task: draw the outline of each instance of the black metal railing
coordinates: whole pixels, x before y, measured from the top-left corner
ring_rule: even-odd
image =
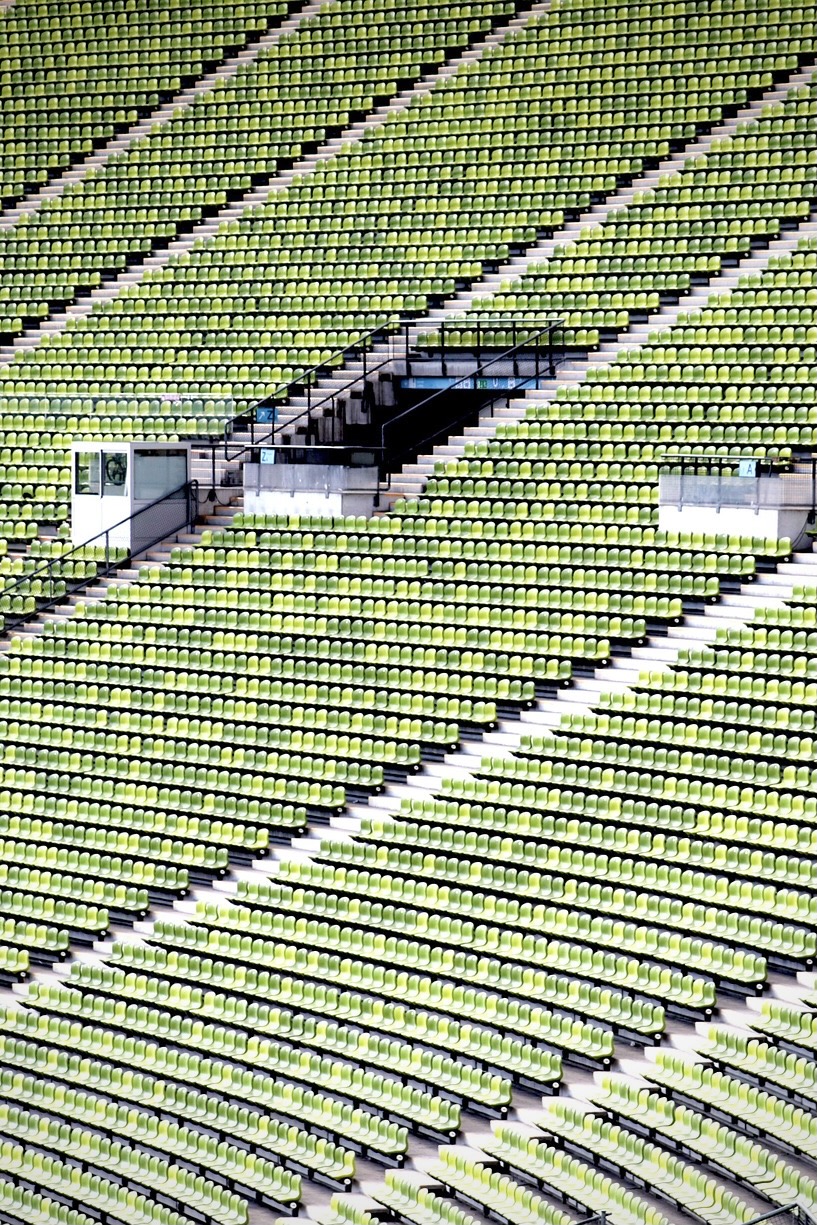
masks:
[[[188,481],[78,545],[57,556],[46,558],[27,573],[21,575],[0,590],[0,606],[2,610],[2,632],[6,634],[23,624],[39,613],[54,607],[68,596],[86,588],[88,584],[113,573],[129,560],[185,528],[192,528],[198,516],[198,481]],[[154,532],[148,525],[146,538],[140,540],[138,548],[124,548],[111,543],[114,535],[130,524],[132,537],[134,524],[166,506],[170,513],[169,519],[163,516],[160,530]],[[93,564],[94,570],[75,581],[68,580],[62,570],[73,561]],[[25,608],[15,613],[13,606],[18,597],[24,601]],[[94,549],[97,556],[87,557],[88,549]],[[178,516],[172,513],[178,506]]]
[[[478,382],[485,372],[500,363],[513,362],[519,351],[530,350],[530,337],[501,352],[472,372],[463,376],[447,387],[439,389],[415,405],[383,423],[378,450],[381,457],[380,470],[375,505],[379,506],[383,491],[390,489],[392,472],[410,457],[421,453],[443,436],[447,436],[476,415],[472,404],[466,412],[453,419],[448,418],[443,425],[419,439],[413,439],[410,445],[397,449],[389,446],[388,435],[402,421],[418,413],[427,416],[435,403],[452,391],[470,384],[473,390],[480,390]],[[494,390],[490,396],[480,404],[479,414],[493,416],[496,403],[507,399],[509,393],[539,387],[542,375],[537,348],[533,374],[513,376],[519,380],[512,386]],[[536,332],[549,336],[546,350],[548,379],[555,377],[556,361],[556,348],[553,342],[562,326],[562,320],[551,319]]]
[[[373,377],[401,360],[407,378],[416,362],[428,363],[430,350],[424,352],[412,347],[411,334],[420,321],[402,318],[386,322],[361,335],[320,363],[275,388],[263,401],[242,411],[226,423],[224,438],[215,443],[197,442],[194,449],[211,453],[212,483],[215,488],[217,455],[232,464],[261,448],[273,448],[291,461],[308,446],[329,446],[356,452],[363,449],[383,451],[374,438],[348,443],[346,422],[341,407],[358,387],[364,406]],[[543,376],[554,377],[557,348],[555,341],[564,321],[549,316],[538,322],[501,317],[443,321],[440,326],[441,344],[440,367],[444,376],[452,346],[449,338],[452,331],[474,330],[475,336],[475,364],[470,373],[434,395],[456,389],[502,363],[510,363],[519,389],[538,385]],[[342,366],[349,357],[362,360],[362,370],[331,391],[319,394],[316,383],[331,369]],[[296,393],[306,396],[306,406],[282,423],[275,419],[276,405]],[[496,352],[496,345],[488,339],[496,331],[510,332],[512,343]],[[301,429],[304,443],[284,443],[284,438]],[[519,365],[526,354],[533,373],[524,376]],[[389,350],[381,357],[373,356],[376,346],[389,343]],[[487,361],[482,359],[489,350],[495,354]],[[406,418],[413,410],[389,419]],[[274,414],[271,422],[264,419],[267,412]],[[239,429],[245,437],[234,440]],[[371,417],[373,404],[367,405]]]
[[[537,369],[546,362],[551,378],[555,372],[555,355],[553,339],[557,331],[563,327],[563,321],[545,313],[540,319],[508,317],[475,316],[456,320],[443,320],[438,328],[441,371],[443,375],[447,374],[449,359],[455,354],[459,355],[465,350],[474,353],[477,367],[481,367],[485,353],[495,353],[504,346],[504,356],[516,354],[514,361],[514,376],[519,377],[518,359],[531,345]],[[473,335],[473,344],[450,339],[464,332]],[[496,333],[510,335],[510,345],[489,338]],[[541,339],[547,335],[547,342],[542,353]]]
[[[362,358],[364,371],[349,382],[354,384],[362,380],[367,381],[385,362],[372,366],[370,356],[376,345],[391,339],[403,328],[408,346],[408,330],[413,321],[400,319],[387,321],[364,333],[320,362],[298,373],[290,380],[277,386],[261,401],[243,410],[225,423],[224,438],[215,443],[197,442],[193,444],[196,451],[211,450],[214,466],[218,452],[223,450],[223,458],[228,462],[234,462],[255,448],[275,446],[281,430],[312,416],[321,401],[313,400],[318,381],[332,369],[340,367],[350,358]],[[296,393],[307,395],[307,406],[294,418],[290,418],[284,428],[275,419],[276,406]],[[250,437],[231,444],[231,440],[239,430]],[[264,420],[267,410],[273,415],[272,421]],[[391,354],[387,361],[394,360]]]

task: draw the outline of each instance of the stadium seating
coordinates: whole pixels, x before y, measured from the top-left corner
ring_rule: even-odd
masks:
[[[0,334],[19,335],[27,321],[45,317],[51,308],[101,284],[103,277],[119,271],[264,180],[385,99],[485,33],[515,10],[510,0],[483,0],[464,9],[461,3],[368,4],[357,0],[342,0],[303,20],[293,33],[161,123],[126,151],[115,155],[100,169],[0,236],[0,255],[5,273],[0,284]]]
[[[658,1091],[634,1084],[622,1076],[606,1077],[594,1099],[629,1127],[642,1132],[648,1129],[670,1148],[725,1171],[739,1184],[775,1202],[802,1202],[805,1208],[813,1207],[817,1201],[817,1182],[801,1168],[778,1156],[765,1145],[742,1135],[710,1115],[678,1104]],[[763,1132],[763,1116],[758,1119],[758,1129]]]
[[[648,48],[649,36],[629,28],[648,17],[644,6],[572,2],[543,16],[339,153],[189,251],[149,274],[110,303],[24,354],[3,371],[0,425],[14,431],[26,464],[39,446],[65,447],[69,437],[93,434],[160,437],[219,435],[232,413],[278,393],[305,370],[325,362],[374,326],[417,312],[578,212],[747,99],[811,55],[814,29],[801,10],[778,6],[777,0],[688,22],[671,58]],[[42,522],[55,497],[34,489],[31,497]],[[662,6],[656,20],[673,28],[677,17]],[[547,108],[530,96],[534,73]],[[236,408],[225,412],[223,394],[233,396]],[[182,405],[173,399],[179,391],[189,393]],[[16,519],[13,498],[6,522]]]
[[[136,6],[124,3],[82,5],[74,0],[57,0],[45,9],[35,0],[19,0],[0,15],[0,50],[4,123],[0,143],[0,206],[5,207],[134,123],[213,65],[287,15],[286,0],[257,0],[241,6],[208,2],[199,6],[192,21],[190,7],[175,0],[166,5],[155,0]],[[69,63],[62,62],[61,48],[70,48]]]
[[[703,309],[680,319],[674,327],[653,335],[648,345],[625,352],[609,366],[591,370],[585,380],[562,387],[554,400],[530,394],[528,411],[520,421],[499,422],[495,436],[466,443],[463,459],[440,459],[422,497],[396,505],[403,514],[432,515],[439,506],[468,504],[500,494],[522,497],[533,487],[546,500],[543,509],[561,527],[608,546],[642,549],[655,541],[659,475],[682,455],[689,461],[699,455],[704,465],[715,456],[756,455],[786,463],[795,451],[811,446],[816,398],[809,372],[814,350],[813,287],[817,257],[813,237],[806,237],[793,253],[774,257],[767,271],[745,278],[732,294],[713,294]],[[620,578],[593,568],[592,585],[617,590],[616,611],[634,608],[623,596],[645,591],[645,577],[625,571]],[[706,579],[687,566],[685,596],[706,595]],[[662,584],[654,594],[678,594],[678,589]],[[720,547],[728,547],[727,536],[719,536]],[[803,325],[791,322],[795,310]],[[736,557],[731,561],[739,570],[743,563]],[[647,553],[638,552],[639,566]]]
[[[686,293],[696,281],[716,276],[725,262],[730,265],[809,216],[816,195],[814,151],[817,146],[817,87],[813,84],[793,89],[784,102],[767,105],[761,119],[739,125],[736,136],[714,140],[710,152],[690,157],[677,172],[665,175],[656,189],[636,192],[631,205],[612,210],[603,224],[588,225],[575,242],[559,247],[547,263],[532,265],[521,280],[504,284],[500,293],[479,300],[462,324],[446,327],[447,346],[470,348],[475,344],[474,324],[480,318],[517,320],[557,317],[565,323],[557,343],[584,351],[629,327],[632,317],[643,317],[660,309],[661,303]],[[794,323],[796,331],[807,332],[814,319],[806,299],[797,293],[788,304],[787,317],[774,324]],[[482,326],[482,346],[510,346],[513,336],[506,330]],[[697,326],[703,343],[717,343],[719,337],[702,334],[710,320],[703,318]],[[746,316],[746,323],[761,323],[762,312]],[[439,344],[439,336],[429,336],[426,343]],[[737,307],[742,304],[739,295],[729,303]],[[733,334],[728,344],[742,341]]]
[[[705,1054],[709,1063],[731,1075],[736,1071],[750,1082],[782,1095],[802,1105],[813,1107],[817,1100],[817,1064],[812,1056],[804,1052],[799,1053],[778,1044],[778,1036],[789,1042],[793,1036],[796,1045],[805,1034],[807,1048],[811,1016],[806,1010],[769,1002],[764,1017],[756,1022],[756,1029],[765,1031],[758,1036],[717,1025],[710,1028]]]
[[[167,566],[144,566],[136,582],[115,585],[105,600],[80,602],[73,615],[46,621],[42,633],[15,637],[0,663],[5,852],[0,887],[104,907],[110,917],[139,917],[152,901],[167,901],[227,871],[229,863],[265,853],[270,843],[419,768],[423,754],[438,755],[468,733],[568,682],[573,668],[589,668],[646,634],[646,620],[676,619],[683,603],[660,596],[614,614],[574,612],[562,607],[562,589],[588,585],[587,560],[605,561],[618,586],[632,561],[665,582],[658,590],[715,596],[724,581],[753,574],[756,553],[780,554],[777,542],[731,539],[712,552],[714,541],[665,538],[645,531],[637,547],[582,545],[583,532],[552,530],[536,497],[515,503],[507,520],[490,502],[425,518],[267,523],[244,515],[228,530],[205,534],[199,547],[176,547]],[[523,607],[510,607],[500,585],[485,607],[484,584],[495,577],[518,583]]]
[[[648,1073],[650,1080],[655,1081],[663,1091],[671,1091],[673,1097],[702,1111],[712,1108],[719,1117],[724,1116],[739,1130],[758,1129],[771,1144],[795,1154],[813,1158],[817,1152],[817,1117],[810,1111],[786,1101],[772,1092],[749,1085],[740,1078],[713,1068],[705,1063],[694,1062],[675,1052],[658,1052],[655,1068]]]
[[[656,486],[680,448],[704,466],[713,449],[751,452],[782,463],[812,442],[815,245],[811,242],[557,397],[530,395],[527,413],[440,462],[426,490],[374,519],[238,515],[53,613],[0,650],[0,1213],[9,1225],[249,1225],[253,1206],[294,1215],[308,1179],[335,1195],[320,1225],[567,1225],[602,1211],[613,1225],[746,1224],[760,1203],[816,1205],[817,998],[763,993],[772,975],[814,966],[817,589],[802,585],[791,598],[545,732],[533,721],[519,741],[360,811],[371,796],[620,655],[791,557],[790,540],[658,530]],[[33,615],[44,596],[39,563],[56,559],[59,584],[91,583],[107,559],[38,532],[66,527],[66,447],[74,436],[219,436],[229,418],[372,326],[427,307],[558,226],[815,56],[813,13],[773,0],[680,3],[556,0],[549,11],[255,210],[3,368],[0,410],[0,614]],[[431,6],[331,0],[295,33],[1,240],[0,310],[7,336],[198,222],[515,12],[506,0]],[[489,308],[566,313],[570,345],[587,347],[805,217],[814,194],[814,89],[804,88],[557,258]],[[47,141],[57,111],[72,133],[41,149],[51,173],[285,12],[285,6],[165,12],[127,8],[101,32],[97,0],[58,2],[54,17],[18,0],[0,27],[36,79],[40,43],[90,29],[121,80],[47,94],[30,81],[21,111]],[[661,1046],[671,1017],[713,1027],[699,1057]],[[41,155],[2,163],[14,194],[42,180]],[[559,1093],[565,1070],[579,1068],[591,1106]],[[610,1070],[625,1047],[651,1078],[637,1082]],[[436,1159],[409,1163],[417,1138],[439,1145]],[[520,1122],[519,1090],[547,1100]],[[753,1029],[731,1027],[723,1003],[742,1008]],[[365,1168],[367,1201],[344,1198]]]
[[[534,1195],[525,1184],[531,1180],[543,1190],[592,1213],[605,1212],[619,1225],[664,1225],[666,1217],[640,1197],[625,1189],[605,1172],[555,1147],[550,1149],[542,1136],[540,1142],[525,1130],[503,1125],[496,1128],[495,1140],[486,1141],[485,1155],[459,1148],[445,1147],[439,1150],[439,1161],[430,1171],[445,1189],[487,1208],[491,1199],[489,1187],[498,1185],[503,1189],[505,1200],[518,1201],[523,1195]],[[547,1201],[535,1196],[540,1211],[548,1211]],[[499,1159],[500,1170],[491,1169]]]
[[[608,1121],[606,1115],[588,1113],[580,1106],[563,1099],[537,1119],[534,1133],[506,1124],[497,1128],[493,1139],[484,1141],[486,1151],[513,1169],[527,1172],[546,1185],[564,1185],[566,1178],[572,1178],[575,1197],[582,1203],[583,1186],[593,1186],[597,1178],[597,1167],[601,1164],[620,1196],[632,1174],[633,1181],[696,1218],[726,1225],[727,1221],[747,1221],[753,1217],[752,1209],[735,1191],[694,1162],[618,1122]],[[565,1156],[562,1146],[568,1142],[571,1156]]]

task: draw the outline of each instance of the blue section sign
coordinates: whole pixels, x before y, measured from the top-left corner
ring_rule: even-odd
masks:
[[[535,385],[535,378],[518,378],[511,376],[499,376],[490,378],[480,377],[474,377],[468,380],[458,378],[439,376],[405,378],[401,380],[401,387],[406,390],[431,390],[451,388],[455,385],[458,390],[512,390]]]

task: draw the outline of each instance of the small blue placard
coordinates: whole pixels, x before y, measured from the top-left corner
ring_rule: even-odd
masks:
[[[260,464],[274,464],[276,461],[276,452],[274,448],[260,448]]]
[[[756,478],[758,473],[758,461],[754,458],[744,458],[739,461],[738,474],[741,477]]]

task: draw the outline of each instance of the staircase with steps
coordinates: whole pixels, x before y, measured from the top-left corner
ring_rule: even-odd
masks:
[[[148,134],[155,126],[170,120],[179,109],[189,106],[200,96],[210,90],[220,81],[233,75],[297,29],[301,23],[318,12],[325,0],[298,0],[289,16],[274,25],[259,37],[225,60],[217,67],[143,118],[125,131],[116,135],[103,146],[52,179],[41,188],[28,194],[18,203],[0,214],[0,231],[13,228],[21,219],[34,213],[46,201],[55,199],[67,188],[76,186],[88,176],[101,170],[112,157],[125,151],[135,142]]]

